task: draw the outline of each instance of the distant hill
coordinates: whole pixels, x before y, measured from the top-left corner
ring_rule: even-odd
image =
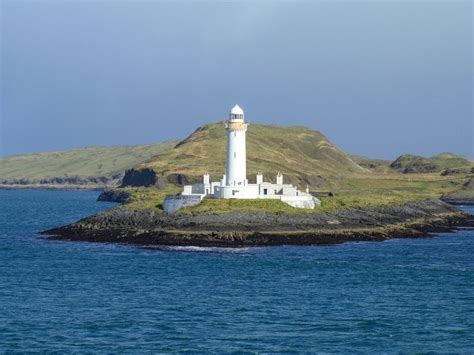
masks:
[[[390,160],[378,159],[369,158],[364,156],[354,155],[350,155],[351,159],[362,167],[368,169],[379,172],[385,172],[389,170],[391,162]]]
[[[474,175],[474,161],[451,153],[444,153],[428,158],[405,154],[392,162],[358,156],[349,156],[332,143],[320,132],[304,127],[287,127],[251,124],[247,133],[247,173],[250,182],[254,182],[256,173],[262,172],[266,181],[275,181],[276,173],[284,173],[284,180],[304,188],[308,185],[313,192],[325,192],[329,191],[346,196],[353,196],[360,203],[369,196],[385,199],[392,199],[439,196],[467,190]],[[221,122],[202,126],[183,140],[147,145],[104,147],[93,147],[57,152],[13,156],[0,159],[0,187],[22,186],[31,187],[79,187],[92,188],[110,186],[137,187],[152,186],[161,188],[158,194],[180,192],[180,185],[199,181],[204,173],[209,172],[214,181],[219,180],[225,172],[226,136],[225,125]]]
[[[402,173],[428,173],[439,172],[447,175],[459,173],[467,173],[474,165],[474,161],[462,156],[451,153],[442,153],[429,158],[415,155],[402,155],[390,164],[390,168]]]
[[[253,182],[256,172],[261,171],[266,179],[274,180],[278,171],[285,175],[287,181],[303,185],[308,184],[314,187],[323,186],[326,179],[366,171],[346,154],[334,145],[322,133],[303,127],[285,127],[270,125],[257,125],[251,124],[248,129],[247,136],[247,172],[249,180]],[[154,157],[145,163],[139,164],[137,168],[146,169],[152,169],[158,174],[172,182],[176,181],[175,176],[180,174],[180,182],[198,181],[204,173],[209,172],[214,180],[220,179],[225,171],[226,141],[226,131],[222,123],[215,123],[200,127],[188,137],[177,144],[174,148]]]
[[[172,148],[177,142],[172,141],[156,144],[127,146],[91,147],[62,151],[11,156],[0,159],[0,183],[36,184],[40,183],[45,184],[104,184],[109,180],[120,178],[125,170],[149,159],[154,156]]]

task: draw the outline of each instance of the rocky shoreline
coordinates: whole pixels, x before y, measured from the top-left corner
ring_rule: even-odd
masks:
[[[460,194],[458,195],[449,195],[441,197],[441,200],[449,204],[454,205],[474,206],[474,195],[466,195]]]
[[[104,185],[88,185],[66,184],[24,184],[26,185],[20,184],[0,184],[0,190],[81,190],[100,191],[104,190]]]
[[[159,245],[236,247],[282,245],[325,245],[341,243],[349,241],[380,241],[396,238],[413,238],[428,237],[435,233],[452,231],[458,228],[474,228],[474,216],[439,200],[424,200],[395,205],[350,209],[324,213],[269,214],[264,212],[254,213],[185,214],[181,213],[168,214],[151,210],[132,210],[121,206],[83,219],[75,223],[43,232],[50,238],[64,240],[131,244],[152,246]]]

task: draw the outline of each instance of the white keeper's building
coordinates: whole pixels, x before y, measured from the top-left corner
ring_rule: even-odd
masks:
[[[209,174],[204,175],[201,183],[185,186],[181,195],[173,196],[167,196],[163,206],[166,211],[173,212],[182,207],[198,204],[203,198],[246,199],[278,199],[294,207],[313,209],[316,205],[320,205],[320,200],[308,193],[308,187],[305,192],[299,190],[291,184],[285,184],[283,181],[283,175],[278,173],[276,177],[276,183],[264,182],[262,173],[256,174],[256,184],[249,184],[246,172],[246,133],[248,124],[244,121],[244,111],[236,104],[230,111],[229,118],[225,123],[227,134],[227,144],[226,173],[220,181],[211,182]]]

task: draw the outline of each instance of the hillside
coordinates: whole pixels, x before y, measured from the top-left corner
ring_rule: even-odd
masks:
[[[0,159],[0,183],[39,184],[59,184],[63,183],[76,184],[85,184],[90,183],[102,184],[121,176],[125,170],[173,147],[177,143],[172,141],[156,144],[127,146],[93,147],[54,152],[11,156]]]
[[[277,172],[283,173],[287,181],[304,186],[308,184],[313,187],[323,186],[328,179],[334,179],[354,173],[361,173],[366,170],[358,165],[346,154],[335,146],[322,133],[303,127],[287,127],[263,125],[249,125],[247,136],[247,173],[250,181],[254,181],[256,172],[261,171],[266,179],[273,180]],[[188,137],[177,144],[175,148],[154,157],[136,167],[143,169],[148,168],[153,170],[162,177],[180,175],[184,181],[198,181],[205,172],[209,172],[214,180],[221,179],[225,169],[226,141],[226,132],[222,123],[214,123],[199,128]]]
[[[451,153],[443,153],[430,157],[425,157],[407,154],[399,157],[389,165],[393,169],[405,174],[410,173],[426,173],[441,172],[447,175],[453,174],[466,173],[474,166],[474,161],[462,156]]]
[[[386,172],[388,171],[390,167],[391,161],[382,159],[375,159],[357,155],[350,155],[350,158],[359,165],[364,168],[379,172]]]
[[[304,189],[307,184],[312,192],[333,192],[337,197],[323,200],[324,208],[341,208],[399,202],[407,200],[445,196],[467,192],[466,187],[474,176],[474,163],[469,159],[446,152],[430,158],[405,155],[393,162],[348,155],[336,147],[322,133],[303,127],[285,127],[269,125],[249,125],[247,139],[247,167],[249,182],[254,182],[256,172],[261,171],[267,181],[274,181],[277,172],[283,172],[285,181]],[[79,187],[92,188],[121,185],[126,188],[106,193],[102,198],[132,202],[131,208],[158,207],[166,193],[179,193],[183,184],[199,181],[205,172],[209,172],[214,181],[220,179],[225,170],[226,132],[222,123],[214,123],[200,127],[182,141],[150,145],[106,147],[92,147],[67,151],[16,156],[0,159],[0,187],[22,186],[45,187]]]
[[[432,158],[441,167],[446,169],[407,175],[391,167],[389,161],[347,155],[333,144],[322,133],[303,127],[288,127],[257,125],[251,125],[248,130],[247,139],[247,176],[252,183],[258,170],[263,173],[265,179],[274,181],[276,172],[282,172],[286,181],[303,188],[308,185],[313,193],[332,191],[336,197],[322,198],[322,209],[327,210],[354,207],[361,208],[371,205],[382,205],[429,198],[437,198],[464,190],[464,186],[471,177],[471,163],[468,159],[462,160],[455,155],[445,153]],[[214,181],[220,179],[225,170],[226,133],[222,123],[214,123],[199,128],[173,148],[142,163],[126,173],[123,186],[117,194],[127,193],[125,199],[130,209],[155,208],[159,211],[164,196],[168,193],[180,193],[181,185],[198,181],[205,172],[209,172]],[[459,173],[444,173],[448,166],[459,166]],[[232,206],[214,206],[210,209],[213,213],[219,209],[229,210]],[[112,191],[111,196],[117,193]]]

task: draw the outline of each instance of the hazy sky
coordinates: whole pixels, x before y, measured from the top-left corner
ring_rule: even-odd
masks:
[[[1,132],[0,155],[56,150],[90,145],[139,144],[185,137],[201,124],[226,118],[229,108],[236,103],[242,106],[250,122],[308,126],[322,132],[333,142],[349,153],[390,159],[407,152],[425,155],[451,151],[474,157],[472,23],[473,10],[471,1],[258,1],[251,2],[199,1],[41,1],[1,0]]]

